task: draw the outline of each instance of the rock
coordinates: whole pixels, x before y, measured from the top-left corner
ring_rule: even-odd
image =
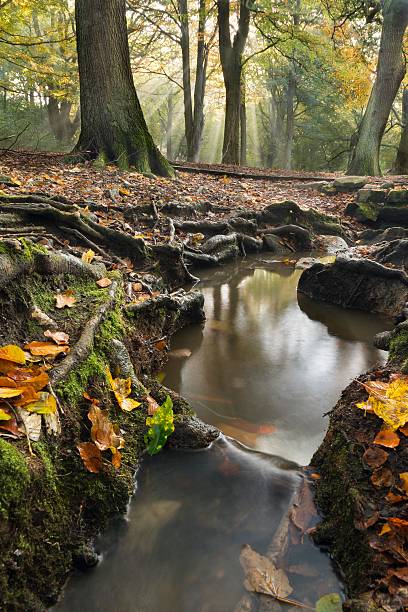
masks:
[[[373,342],[374,346],[379,349],[382,350],[388,351],[390,346],[390,342],[393,336],[392,332],[388,331],[377,333],[373,340]]]
[[[388,191],[382,189],[374,188],[367,186],[364,188],[359,190],[356,196],[356,201],[359,203],[375,203],[373,204],[384,203],[387,199]]]
[[[376,230],[370,229],[360,232],[358,236],[359,240],[365,244],[374,244],[384,242],[389,242],[398,239],[408,238],[408,229],[403,228],[399,227],[392,227],[385,230]]]
[[[381,209],[381,205],[372,203],[355,203],[355,202],[348,205],[345,210],[345,214],[354,217],[358,221],[363,223],[368,222],[374,222],[378,219]]]
[[[327,254],[331,255],[335,255],[349,250],[349,246],[345,240],[339,236],[319,236],[319,248],[322,248]]]
[[[91,544],[84,544],[73,556],[73,564],[75,568],[83,572],[88,570],[96,566],[99,562],[100,558]]]
[[[402,206],[389,206],[388,203],[380,209],[378,215],[377,220],[377,224],[381,227],[399,226],[408,228],[408,207]]]
[[[289,241],[292,246],[298,251],[308,251],[312,249],[312,241],[311,236],[309,230],[306,229],[297,225],[293,225],[284,225],[268,231],[268,236],[273,235],[284,239]]]
[[[171,448],[184,449],[200,449],[208,447],[212,442],[218,438],[220,434],[219,430],[212,426],[204,423],[195,417],[187,416],[178,416],[175,423],[175,430],[168,440],[167,446]]]
[[[374,253],[375,260],[383,264],[390,263],[402,267],[408,267],[408,239],[397,239],[379,247]]]
[[[389,192],[388,196],[387,201],[388,204],[407,205],[408,203],[408,189],[394,189]]]
[[[288,201],[275,202],[265,207],[262,212],[262,220],[265,224],[280,225],[296,225],[318,234],[333,235],[343,235],[344,231],[336,217],[324,214],[311,208],[303,208],[293,201],[287,200]]]
[[[391,181],[386,181],[380,185],[380,189],[385,189],[387,190],[392,189],[395,187],[395,183]]]
[[[304,271],[299,281],[298,291],[313,299],[336,305],[345,308],[352,308],[396,317],[403,309],[408,295],[408,277],[403,271],[387,268],[376,262],[362,259],[348,259],[344,257],[338,257],[334,263],[325,265],[319,263]]]
[[[263,237],[263,245],[265,250],[278,254],[287,254],[291,252],[279,239],[276,235],[270,234],[265,234]]]
[[[296,262],[295,269],[307,269],[311,267],[315,264],[320,262],[315,258],[309,257],[305,257],[300,259]]]
[[[305,183],[303,186],[307,189],[315,190],[321,192],[323,192],[327,187],[331,187],[331,183],[330,183],[326,181],[313,181],[315,182]]]
[[[363,188],[367,183],[367,177],[351,176],[344,176],[340,177],[333,182],[333,186],[338,193],[347,193],[351,192],[356,191]]]

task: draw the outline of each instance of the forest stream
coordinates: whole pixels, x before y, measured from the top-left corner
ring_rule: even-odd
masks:
[[[323,415],[332,408],[342,390],[353,378],[376,364],[384,364],[387,354],[372,347],[373,335],[392,326],[388,320],[356,311],[344,310],[310,301],[295,292],[301,271],[272,260],[249,258],[244,261],[201,273],[201,287],[205,297],[206,325],[190,325],[173,337],[168,368],[160,375],[166,385],[186,397],[201,419],[217,426],[225,434],[207,450],[197,452],[167,451],[156,457],[145,459],[136,477],[136,489],[126,520],[120,520],[100,537],[98,545],[103,560],[93,571],[71,578],[61,602],[54,608],[55,612],[95,612],[109,609],[118,612],[155,612],[161,610],[184,612],[229,612],[254,609],[244,587],[244,575],[240,562],[241,548],[246,545],[262,555],[274,548],[274,541],[301,481],[299,466],[308,464],[323,438],[327,423]],[[330,593],[342,593],[342,586],[328,556],[313,545],[310,536],[299,534],[296,539],[292,533],[290,546],[285,556],[284,567],[293,590],[291,598],[313,608],[320,597]]]

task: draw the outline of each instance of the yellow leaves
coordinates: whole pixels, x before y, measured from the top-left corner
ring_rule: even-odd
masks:
[[[83,262],[88,264],[92,263],[93,260],[95,256],[95,252],[91,249],[89,249],[89,250],[83,253],[81,259]]]
[[[26,405],[25,406],[25,410],[38,414],[55,414],[57,406],[55,397],[47,392],[42,392],[37,395],[39,396],[37,400]]]
[[[12,417],[8,412],[1,408],[0,409],[0,421],[7,421],[12,419]]]
[[[21,389],[13,388],[9,388],[3,387],[1,388],[0,389],[0,399],[9,399],[21,395],[22,391]]]
[[[141,405],[141,403],[129,397],[131,393],[131,379],[124,379],[118,378],[114,379],[108,367],[106,370],[106,374],[108,381],[121,409],[126,412],[129,412]]]
[[[19,364],[24,365],[26,361],[26,357],[23,350],[19,347],[15,345],[8,345],[0,348],[0,360],[7,361]]]
[[[383,420],[390,430],[395,431],[399,428],[405,426],[408,421],[408,377],[404,376],[395,376],[389,383],[378,381],[369,381],[362,384],[369,394],[368,401],[357,404],[357,407],[374,413]]]
[[[72,290],[67,290],[67,291],[60,293],[59,293],[55,296],[56,302],[56,308],[58,309],[62,309],[66,307],[71,308],[74,306],[77,301]]]

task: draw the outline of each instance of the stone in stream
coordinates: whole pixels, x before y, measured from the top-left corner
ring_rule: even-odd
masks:
[[[379,246],[373,253],[375,260],[383,264],[391,264],[404,268],[408,266],[408,238],[403,239],[398,239]]]
[[[359,241],[364,244],[376,244],[384,242],[390,242],[399,239],[403,239],[408,238],[408,229],[400,227],[391,227],[384,230],[378,229],[379,230],[372,229],[368,229],[363,231],[358,234]]]
[[[403,309],[408,296],[408,277],[403,271],[388,268],[378,263],[362,259],[350,259],[343,257],[338,257],[334,263],[326,265],[319,263],[304,271],[299,281],[298,291],[313,299],[325,302],[345,308],[352,308],[370,312],[383,314],[389,316],[397,316]]]
[[[170,448],[185,449],[202,449],[208,447],[213,441],[219,437],[220,433],[218,429],[201,421],[195,417],[187,416],[182,415],[177,417],[175,430],[169,439],[166,445]]]
[[[263,246],[264,250],[272,252],[280,255],[287,254],[291,252],[280,240],[277,235],[271,234],[265,234],[263,238]]]

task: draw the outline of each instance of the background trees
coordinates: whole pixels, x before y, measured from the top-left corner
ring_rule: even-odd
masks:
[[[347,170],[352,173],[374,174],[389,170],[407,172],[408,133],[405,54],[407,43],[408,3],[403,0],[258,0],[155,0],[147,4],[139,0],[128,0],[126,17],[131,69],[150,133],[163,152],[172,159],[213,162],[244,163],[261,166],[313,170]],[[15,146],[70,151],[80,134],[79,88],[73,0],[13,0],[0,6],[0,144],[7,148],[17,138]]]

